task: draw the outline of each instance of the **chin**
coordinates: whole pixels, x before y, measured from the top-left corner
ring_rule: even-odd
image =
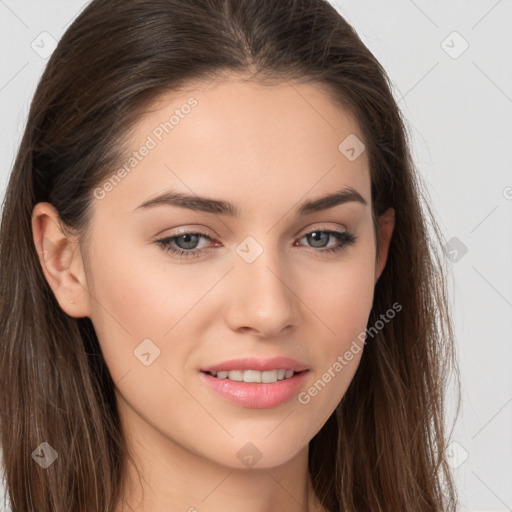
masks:
[[[266,469],[280,466],[285,464],[298,455],[301,450],[307,449],[308,445],[307,440],[300,442],[290,438],[289,432],[284,435],[279,436],[277,433],[268,435],[271,430],[265,434],[260,436],[252,434],[234,439],[227,444],[225,443],[221,453],[213,457],[213,460],[222,465],[234,469]]]

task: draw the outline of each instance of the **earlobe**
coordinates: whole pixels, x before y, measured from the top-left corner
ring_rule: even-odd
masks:
[[[377,235],[379,238],[380,250],[377,256],[375,271],[375,283],[377,282],[385,267],[387,260],[389,248],[395,225],[395,210],[390,206],[379,218],[379,227]]]
[[[77,239],[65,233],[62,228],[58,213],[54,206],[46,202],[42,202],[35,205],[32,215],[32,229],[33,239],[44,275],[60,306],[67,315],[78,318],[89,315],[89,297],[83,263]]]

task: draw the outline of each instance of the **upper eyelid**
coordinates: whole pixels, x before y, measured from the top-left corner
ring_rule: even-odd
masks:
[[[341,232],[350,231],[350,229],[346,227],[342,228],[335,228],[324,226],[320,223],[318,224],[312,226],[314,227],[307,228],[298,232],[295,236],[302,236],[301,237],[314,231],[328,231]],[[198,234],[212,239],[219,235],[212,236],[204,232],[204,228],[195,228],[191,227],[189,228],[183,228],[178,232],[161,238],[173,238],[178,237],[182,235],[189,234]],[[303,233],[302,235],[299,233]]]

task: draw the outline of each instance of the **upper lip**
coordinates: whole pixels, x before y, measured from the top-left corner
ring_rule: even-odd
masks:
[[[201,371],[215,373],[213,372],[239,370],[247,370],[266,371],[278,369],[292,370],[298,372],[309,369],[307,365],[299,362],[291,358],[285,357],[274,357],[265,359],[250,357],[234,359],[209,366],[201,368]]]

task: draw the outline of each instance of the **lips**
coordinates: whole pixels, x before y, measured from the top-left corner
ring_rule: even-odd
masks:
[[[305,370],[299,372],[288,378],[271,383],[240,382],[228,379],[221,379],[214,377],[208,373],[203,371],[199,372],[199,378],[213,393],[230,403],[243,408],[264,409],[277,407],[286,403],[293,399],[300,391],[304,387],[309,371]]]
[[[232,404],[246,408],[273,408],[285,403],[292,399],[300,390],[306,381],[310,368],[305,364],[288,357],[272,357],[267,359],[250,357],[246,357],[222,362],[201,368],[199,375],[202,382],[216,394]]]

